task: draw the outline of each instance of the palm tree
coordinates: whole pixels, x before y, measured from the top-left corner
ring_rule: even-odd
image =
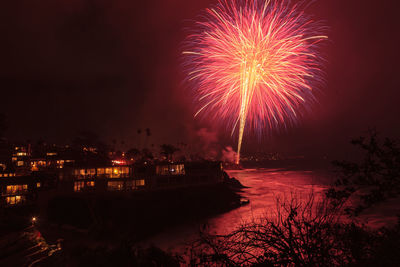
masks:
[[[146,131],[145,149],[146,148],[147,149],[148,142],[150,135],[151,137],[151,132],[149,128],[146,128],[145,133]]]
[[[160,146],[161,150],[161,155],[165,156],[167,160],[171,160],[174,153],[180,150],[180,149],[172,145],[168,144],[164,144]]]

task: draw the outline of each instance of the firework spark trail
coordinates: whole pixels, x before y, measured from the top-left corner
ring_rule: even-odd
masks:
[[[195,83],[198,100],[201,106],[197,114],[206,114],[213,119],[225,121],[232,127],[232,136],[238,127],[238,139],[237,164],[240,159],[240,154],[245,128],[249,128],[253,130],[274,130],[282,127],[286,127],[297,122],[301,113],[315,101],[313,90],[313,85],[322,81],[321,76],[321,70],[322,60],[318,52],[320,42],[328,38],[324,34],[326,28],[319,22],[314,21],[304,13],[303,4],[290,6],[289,1],[283,0],[221,0],[214,9],[208,9],[202,21],[197,22],[197,31],[189,36],[187,40],[188,48],[184,53],[185,59],[185,66],[188,71],[188,79]]]

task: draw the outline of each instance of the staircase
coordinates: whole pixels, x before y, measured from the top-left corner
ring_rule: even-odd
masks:
[[[0,266],[39,266],[38,264],[42,261],[52,256],[54,252],[62,249],[58,246],[49,246],[41,236],[39,232],[32,226],[23,231],[9,234],[0,238]]]

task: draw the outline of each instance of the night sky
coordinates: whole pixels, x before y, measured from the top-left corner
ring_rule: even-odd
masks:
[[[180,141],[194,142],[198,128],[207,127],[207,122],[200,122],[193,119],[194,109],[190,91],[181,83],[184,77],[180,64],[181,44],[186,34],[185,30],[203,9],[216,2],[209,0],[166,0],[162,1],[100,0],[17,0],[3,2],[0,9],[0,85],[1,89],[0,110],[9,119],[7,137],[12,140],[21,140],[42,138],[56,142],[67,142],[82,130],[92,130],[108,141],[112,139],[123,140],[129,145],[134,144],[138,128],[151,128],[153,133],[151,142],[155,144]],[[330,40],[324,50],[327,59],[326,70],[326,86],[314,111],[299,126],[257,143],[252,135],[246,137],[244,151],[257,149],[276,150],[293,154],[334,153],[342,150],[351,138],[365,133],[369,127],[374,127],[385,135],[396,137],[400,136],[399,74],[399,18],[395,1],[347,0],[318,0],[307,10],[318,19],[325,20],[330,29]],[[236,146],[236,138],[229,138],[229,130],[210,129],[218,133],[220,144]]]

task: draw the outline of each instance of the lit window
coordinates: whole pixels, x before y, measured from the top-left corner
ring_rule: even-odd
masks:
[[[10,197],[6,197],[6,203],[9,205],[16,205],[21,203],[25,201],[25,197],[23,196],[12,196]]]
[[[80,175],[83,176],[85,176],[85,169],[81,169],[80,171]]]
[[[120,168],[118,167],[114,167],[113,169],[112,167],[112,172],[110,176],[110,178],[119,178],[121,177],[120,172]]]
[[[40,188],[41,187],[41,183],[39,182],[37,182],[36,185],[37,188]]]
[[[119,191],[123,190],[123,181],[110,181],[112,182],[108,182],[108,189],[111,191]]]
[[[15,187],[11,185],[10,185],[6,187],[6,193],[8,194],[12,194],[16,192],[16,187]]]
[[[184,175],[185,173],[184,164],[176,164],[172,165],[156,166],[156,173],[159,175]]]
[[[74,183],[74,190],[75,192],[79,192],[83,190],[84,186],[84,182],[82,181],[77,181],[75,182]]]
[[[24,161],[17,161],[17,166],[23,166],[24,165]]]
[[[145,180],[143,179],[141,180],[136,180],[136,186],[144,186],[145,184]]]
[[[157,166],[156,169],[156,173],[159,175],[167,175],[169,174],[168,167],[169,166]]]
[[[104,168],[98,168],[97,171],[97,175],[104,175],[105,172]]]
[[[89,187],[94,187],[95,186],[95,182],[93,181],[89,181],[85,184]]]
[[[11,205],[15,205],[15,197],[7,197],[6,200],[7,204]]]
[[[11,194],[22,193],[27,191],[28,186],[26,184],[24,185],[8,185],[6,188],[6,194]]]
[[[125,174],[129,174],[129,167],[122,167],[122,173]]]

